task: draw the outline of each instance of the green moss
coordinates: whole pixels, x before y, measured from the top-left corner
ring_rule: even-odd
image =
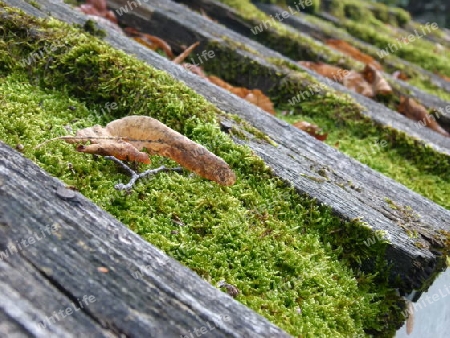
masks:
[[[382,25],[373,26],[366,22],[359,22],[341,19],[338,26],[345,28],[350,34],[383,50],[388,54],[392,54],[411,62],[415,63],[423,68],[432,72],[436,72],[443,75],[450,76],[450,58],[448,53],[439,55],[433,52],[435,46],[430,42],[423,39],[419,39],[415,34],[410,34],[414,36],[414,40],[407,43],[396,40],[403,37],[399,35],[393,35],[392,30]],[[425,28],[423,32],[418,30],[417,33],[422,36],[433,30]]]
[[[398,298],[393,290],[386,287],[387,271],[384,255],[386,246],[381,242],[367,248],[364,242],[372,232],[359,221],[345,222],[333,215],[329,209],[301,196],[273,176],[264,163],[247,148],[233,143],[227,134],[221,133],[217,120],[222,113],[202,97],[168,75],[111,48],[99,40],[53,20],[45,21],[34,19],[13,9],[5,9],[0,16],[0,34],[2,47],[0,51],[0,99],[2,103],[0,133],[0,139],[11,145],[22,144],[24,154],[50,173],[71,185],[146,239],[198,273],[202,277],[214,284],[223,279],[236,286],[241,292],[237,299],[268,318],[293,335],[335,336],[362,335],[383,330],[392,334],[398,321]],[[57,140],[39,148],[34,147],[44,141],[96,123],[102,124],[128,114],[144,114],[157,118],[225,159],[236,173],[238,180],[234,186],[226,187],[186,174],[164,173],[137,185],[132,194],[120,194],[113,189],[114,184],[128,179],[110,162],[75,152],[73,146]],[[64,42],[64,48],[58,48],[28,65],[17,61],[25,59],[32,53],[60,40]],[[107,113],[102,109],[107,102],[115,102],[119,108]],[[176,165],[167,159],[152,157],[153,164]],[[173,217],[181,219],[185,226],[174,228]],[[375,274],[368,273],[369,269],[380,272]]]
[[[33,0],[27,0],[25,1],[34,7],[38,9],[42,8],[41,7],[39,3],[37,1]]]
[[[98,27],[95,21],[91,20],[88,20],[84,23],[83,28],[84,30],[94,36],[96,36],[102,38],[106,36],[106,32],[103,30],[98,28]]]
[[[402,27],[412,20],[408,12],[400,8],[392,8],[380,3],[359,1],[355,0],[333,0],[328,5],[326,9],[335,16],[339,18],[345,18],[362,22],[371,22],[376,24],[375,20],[379,20],[380,22],[387,23]]]
[[[265,3],[276,4],[282,7],[292,6],[292,8],[296,10],[300,10],[302,12],[313,14],[319,11],[320,10],[321,0],[309,0],[305,1],[291,0],[263,0],[258,2],[263,3]]]
[[[257,9],[249,0],[221,0],[221,2],[231,7],[237,11],[243,20],[252,26],[253,34],[249,37],[255,40],[261,42],[265,45],[295,60],[323,60],[330,63],[341,64],[349,68],[359,63],[348,57],[345,56],[331,48],[318,42],[309,36],[297,33],[292,29],[287,30],[285,25],[274,18]]]

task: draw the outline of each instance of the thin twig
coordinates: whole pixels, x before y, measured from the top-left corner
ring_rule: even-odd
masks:
[[[137,180],[143,178],[147,176],[154,175],[160,172],[166,172],[170,171],[183,172],[183,167],[170,168],[166,168],[164,165],[158,168],[154,169],[149,169],[142,173],[138,173],[133,170],[128,166],[120,160],[112,156],[104,156],[105,159],[111,160],[119,165],[130,174],[131,178],[127,184],[123,184],[121,183],[114,186],[116,190],[131,190]]]

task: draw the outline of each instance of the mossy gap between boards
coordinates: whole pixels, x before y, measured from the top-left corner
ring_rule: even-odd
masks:
[[[220,132],[217,117],[221,112],[187,87],[165,74],[139,62],[123,53],[114,50],[95,38],[53,20],[42,22],[10,8],[0,12],[0,20],[5,30],[0,30],[2,48],[0,52],[0,98],[5,104],[2,118],[1,139],[13,146],[18,143],[24,144],[24,154],[49,172],[71,185],[122,221],[139,234],[213,283],[223,278],[243,291],[238,299],[292,334],[336,335],[340,332],[363,334],[365,329],[370,332],[393,331],[398,322],[400,301],[386,284],[387,272],[384,257],[385,243],[377,243],[368,248],[362,243],[373,233],[359,221],[347,222],[333,216],[328,208],[318,206],[315,201],[300,196],[273,176],[262,160],[254,156],[248,148],[234,144],[226,134]],[[58,141],[36,151],[34,146],[49,138],[67,133],[66,128],[79,129],[97,123],[104,124],[112,119],[127,115],[131,111],[135,114],[149,114],[203,145],[227,161],[239,177],[236,186],[225,188],[196,177],[175,174],[160,174],[128,195],[118,195],[113,188],[113,183],[124,179],[112,163],[76,153],[70,145]],[[16,61],[58,39],[65,40],[67,48],[55,51],[49,58],[40,58],[29,66],[19,65]],[[110,114],[100,115],[92,112],[101,110],[107,102],[116,102],[119,107]],[[177,228],[177,234],[172,233],[175,217],[182,218],[185,227]],[[161,158],[153,158],[155,165],[173,163]],[[366,273],[363,263],[375,268],[376,274]],[[389,323],[383,315],[387,313],[392,315]],[[293,310],[298,306],[302,308],[301,314]]]

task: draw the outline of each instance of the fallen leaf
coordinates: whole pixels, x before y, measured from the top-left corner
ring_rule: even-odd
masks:
[[[382,66],[375,60],[370,56],[362,52],[348,43],[342,40],[334,39],[326,40],[326,44],[331,47],[340,51],[356,60],[363,62],[365,64],[371,65],[378,70],[383,70]]]
[[[450,137],[450,134],[441,127],[437,122],[434,117],[429,114],[425,107],[414,100],[415,99],[404,97],[400,97],[400,104],[397,111],[404,115],[408,118],[419,122],[423,125],[435,131],[444,136]]]
[[[367,64],[363,71],[360,73],[343,69],[335,66],[322,63],[318,63],[307,61],[299,61],[300,64],[314,71],[319,74],[332,80],[341,83],[346,87],[354,91],[367,97],[373,98],[377,94],[384,94],[391,93],[392,89],[386,80],[382,77],[381,72],[376,69],[372,64]]]
[[[200,44],[200,42],[196,42],[184,50],[183,53],[182,53],[174,59],[173,58],[173,62],[177,64],[181,64],[184,60],[185,58],[189,56],[189,55],[192,51],[194,49]]]
[[[352,71],[343,79],[343,85],[348,88],[358,93],[367,97],[371,98],[375,96],[375,93],[372,86],[365,80],[362,74]]]
[[[231,185],[235,183],[236,176],[225,161],[207,150],[207,149],[168,127],[159,121],[148,116],[129,116],[110,122],[104,128],[98,125],[80,130],[74,136],[65,136],[58,138],[70,143],[92,143],[85,146],[79,146],[77,150],[102,155],[109,155],[121,159],[134,160],[149,164],[148,154],[139,151],[145,148],[149,153],[167,157],[173,160],[202,177],[212,180],[223,185]]]
[[[84,3],[77,8],[80,10],[84,13],[88,15],[96,16],[104,18],[115,24],[119,23],[118,22],[116,17],[113,11],[108,10],[107,7],[106,0],[87,0],[85,5]]]
[[[96,143],[88,145],[81,145],[77,146],[76,150],[80,152],[88,153],[93,154],[104,156],[113,156],[120,160],[140,162],[146,164],[150,164],[151,162],[147,153],[143,152],[140,152],[131,144],[121,140],[114,140],[116,141]]]
[[[393,77],[403,81],[405,81],[409,80],[409,77],[405,74],[398,70],[396,71],[392,74]]]
[[[129,35],[136,41],[143,45],[152,50],[162,49],[169,59],[173,59],[174,57],[173,53],[170,46],[167,42],[162,39],[155,36],[149,34],[143,33],[131,27],[127,27],[123,30]]]
[[[317,139],[321,141],[322,141],[326,140],[328,135],[327,133],[321,135],[322,129],[316,125],[310,123],[305,121],[300,121],[295,123],[292,125],[306,132]]]
[[[331,65],[320,62],[303,61],[299,61],[298,63],[310,69],[319,74],[332,80],[336,82],[342,83],[345,76],[347,76],[350,71]]]
[[[191,64],[189,63],[183,63],[182,66],[186,69],[199,76],[203,78],[207,78],[207,75],[205,74],[200,66]]]
[[[381,74],[373,65],[367,64],[364,69],[361,73],[363,77],[368,83],[372,85],[373,91],[376,94],[388,94],[392,93],[392,89],[391,87]]]
[[[250,90],[246,88],[242,87],[237,87],[233,86],[219,78],[215,76],[209,76],[208,79],[211,82],[248,101],[259,107],[264,110],[273,115],[275,114],[274,106],[272,102],[261,90],[257,89]]]

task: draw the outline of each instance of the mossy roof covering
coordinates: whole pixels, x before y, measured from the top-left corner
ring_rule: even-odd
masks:
[[[122,221],[140,235],[214,284],[222,279],[238,287],[241,292],[237,299],[295,336],[364,336],[366,330],[393,330],[393,322],[386,323],[386,315],[398,307],[394,291],[386,287],[386,270],[383,264],[384,243],[378,242],[368,247],[363,243],[371,233],[359,222],[344,222],[331,214],[330,210],[305,197],[301,197],[275,177],[262,161],[247,148],[233,143],[229,136],[220,131],[218,117],[224,114],[186,86],[167,75],[117,50],[88,34],[52,19],[44,21],[32,18],[14,9],[8,8],[0,12],[0,90],[1,110],[0,139],[12,146],[22,143],[24,154],[48,172],[76,188],[87,197]],[[121,194],[114,190],[114,183],[128,180],[114,164],[103,159],[75,152],[73,146],[56,141],[36,149],[41,142],[96,123],[103,124],[129,114],[144,114],[158,119],[225,159],[237,174],[237,183],[230,187],[224,187],[189,174],[162,173],[138,185],[130,194]],[[356,267],[366,260],[377,262],[379,275],[364,274]],[[153,165],[176,165],[167,159],[153,157]],[[108,112],[104,105],[115,101],[119,108]],[[32,53],[38,53],[29,65],[24,62]],[[178,226],[173,219],[180,219],[185,226]]]
[[[273,88],[268,94],[273,101],[278,112],[278,117],[291,122],[303,120],[316,124],[329,134],[325,142],[331,146],[339,145],[339,150],[397,181],[448,209],[450,208],[450,161],[449,157],[435,151],[421,142],[403,133],[389,127],[383,127],[360,115],[364,108],[348,96],[337,92],[331,89],[325,93],[310,95],[312,84],[320,85],[317,81],[300,69],[277,59],[266,59],[274,64],[294,70],[293,80],[298,77],[299,81],[290,82],[280,78],[280,82],[285,84],[282,88],[278,86]],[[224,55],[217,52],[217,57],[205,64],[205,69],[231,82],[239,74],[262,74],[265,70],[249,60],[244,61],[232,51],[223,51]],[[236,9],[245,17],[250,17],[257,20],[268,17],[248,1],[221,0]],[[395,95],[391,95],[392,104],[398,104],[399,98]],[[382,147],[378,146],[381,141],[386,141],[386,146]],[[217,51],[221,46],[209,46]],[[303,79],[307,79],[307,84],[303,85]],[[301,93],[309,93],[300,98]],[[288,103],[297,101],[293,104]]]
[[[443,75],[450,76],[450,53],[448,49],[438,54],[434,52],[435,44],[422,38],[416,38],[412,43],[402,43],[398,39],[411,34],[388,26],[371,12],[382,4],[377,4],[369,11],[368,5],[361,1],[348,0],[344,3],[339,0],[331,2],[330,11],[340,18],[338,25],[334,24],[313,16],[301,16],[309,20],[314,20],[314,23],[319,24],[326,30],[331,27],[331,31],[341,29],[347,31],[355,37],[387,52],[380,56],[374,48],[362,48],[360,44],[355,45],[376,59],[383,64],[387,64],[390,71],[400,70],[412,78],[411,83],[424,91],[445,99],[450,99],[450,94],[441,88],[431,83],[429,79],[413,69],[395,61],[395,56],[414,63],[425,69]],[[294,60],[311,60],[316,61],[325,59],[327,63],[343,66],[348,69],[358,70],[363,67],[362,63],[344,55],[325,45],[321,45],[314,39],[308,36],[294,33],[290,30],[286,30],[285,25],[261,11],[249,0],[219,0],[223,3],[237,10],[244,19],[253,21],[256,26],[260,25],[262,31],[252,36],[252,38],[280,52]],[[420,26],[415,28],[418,35],[438,35],[440,31],[429,26]],[[272,2],[286,7],[284,0],[276,0]],[[352,14],[346,13],[345,8],[353,8]],[[297,12],[295,5],[288,13]],[[267,22],[267,26],[261,26],[263,22]],[[347,40],[351,45],[355,41]],[[395,70],[390,64],[395,64]],[[399,13],[404,13],[401,9]]]

